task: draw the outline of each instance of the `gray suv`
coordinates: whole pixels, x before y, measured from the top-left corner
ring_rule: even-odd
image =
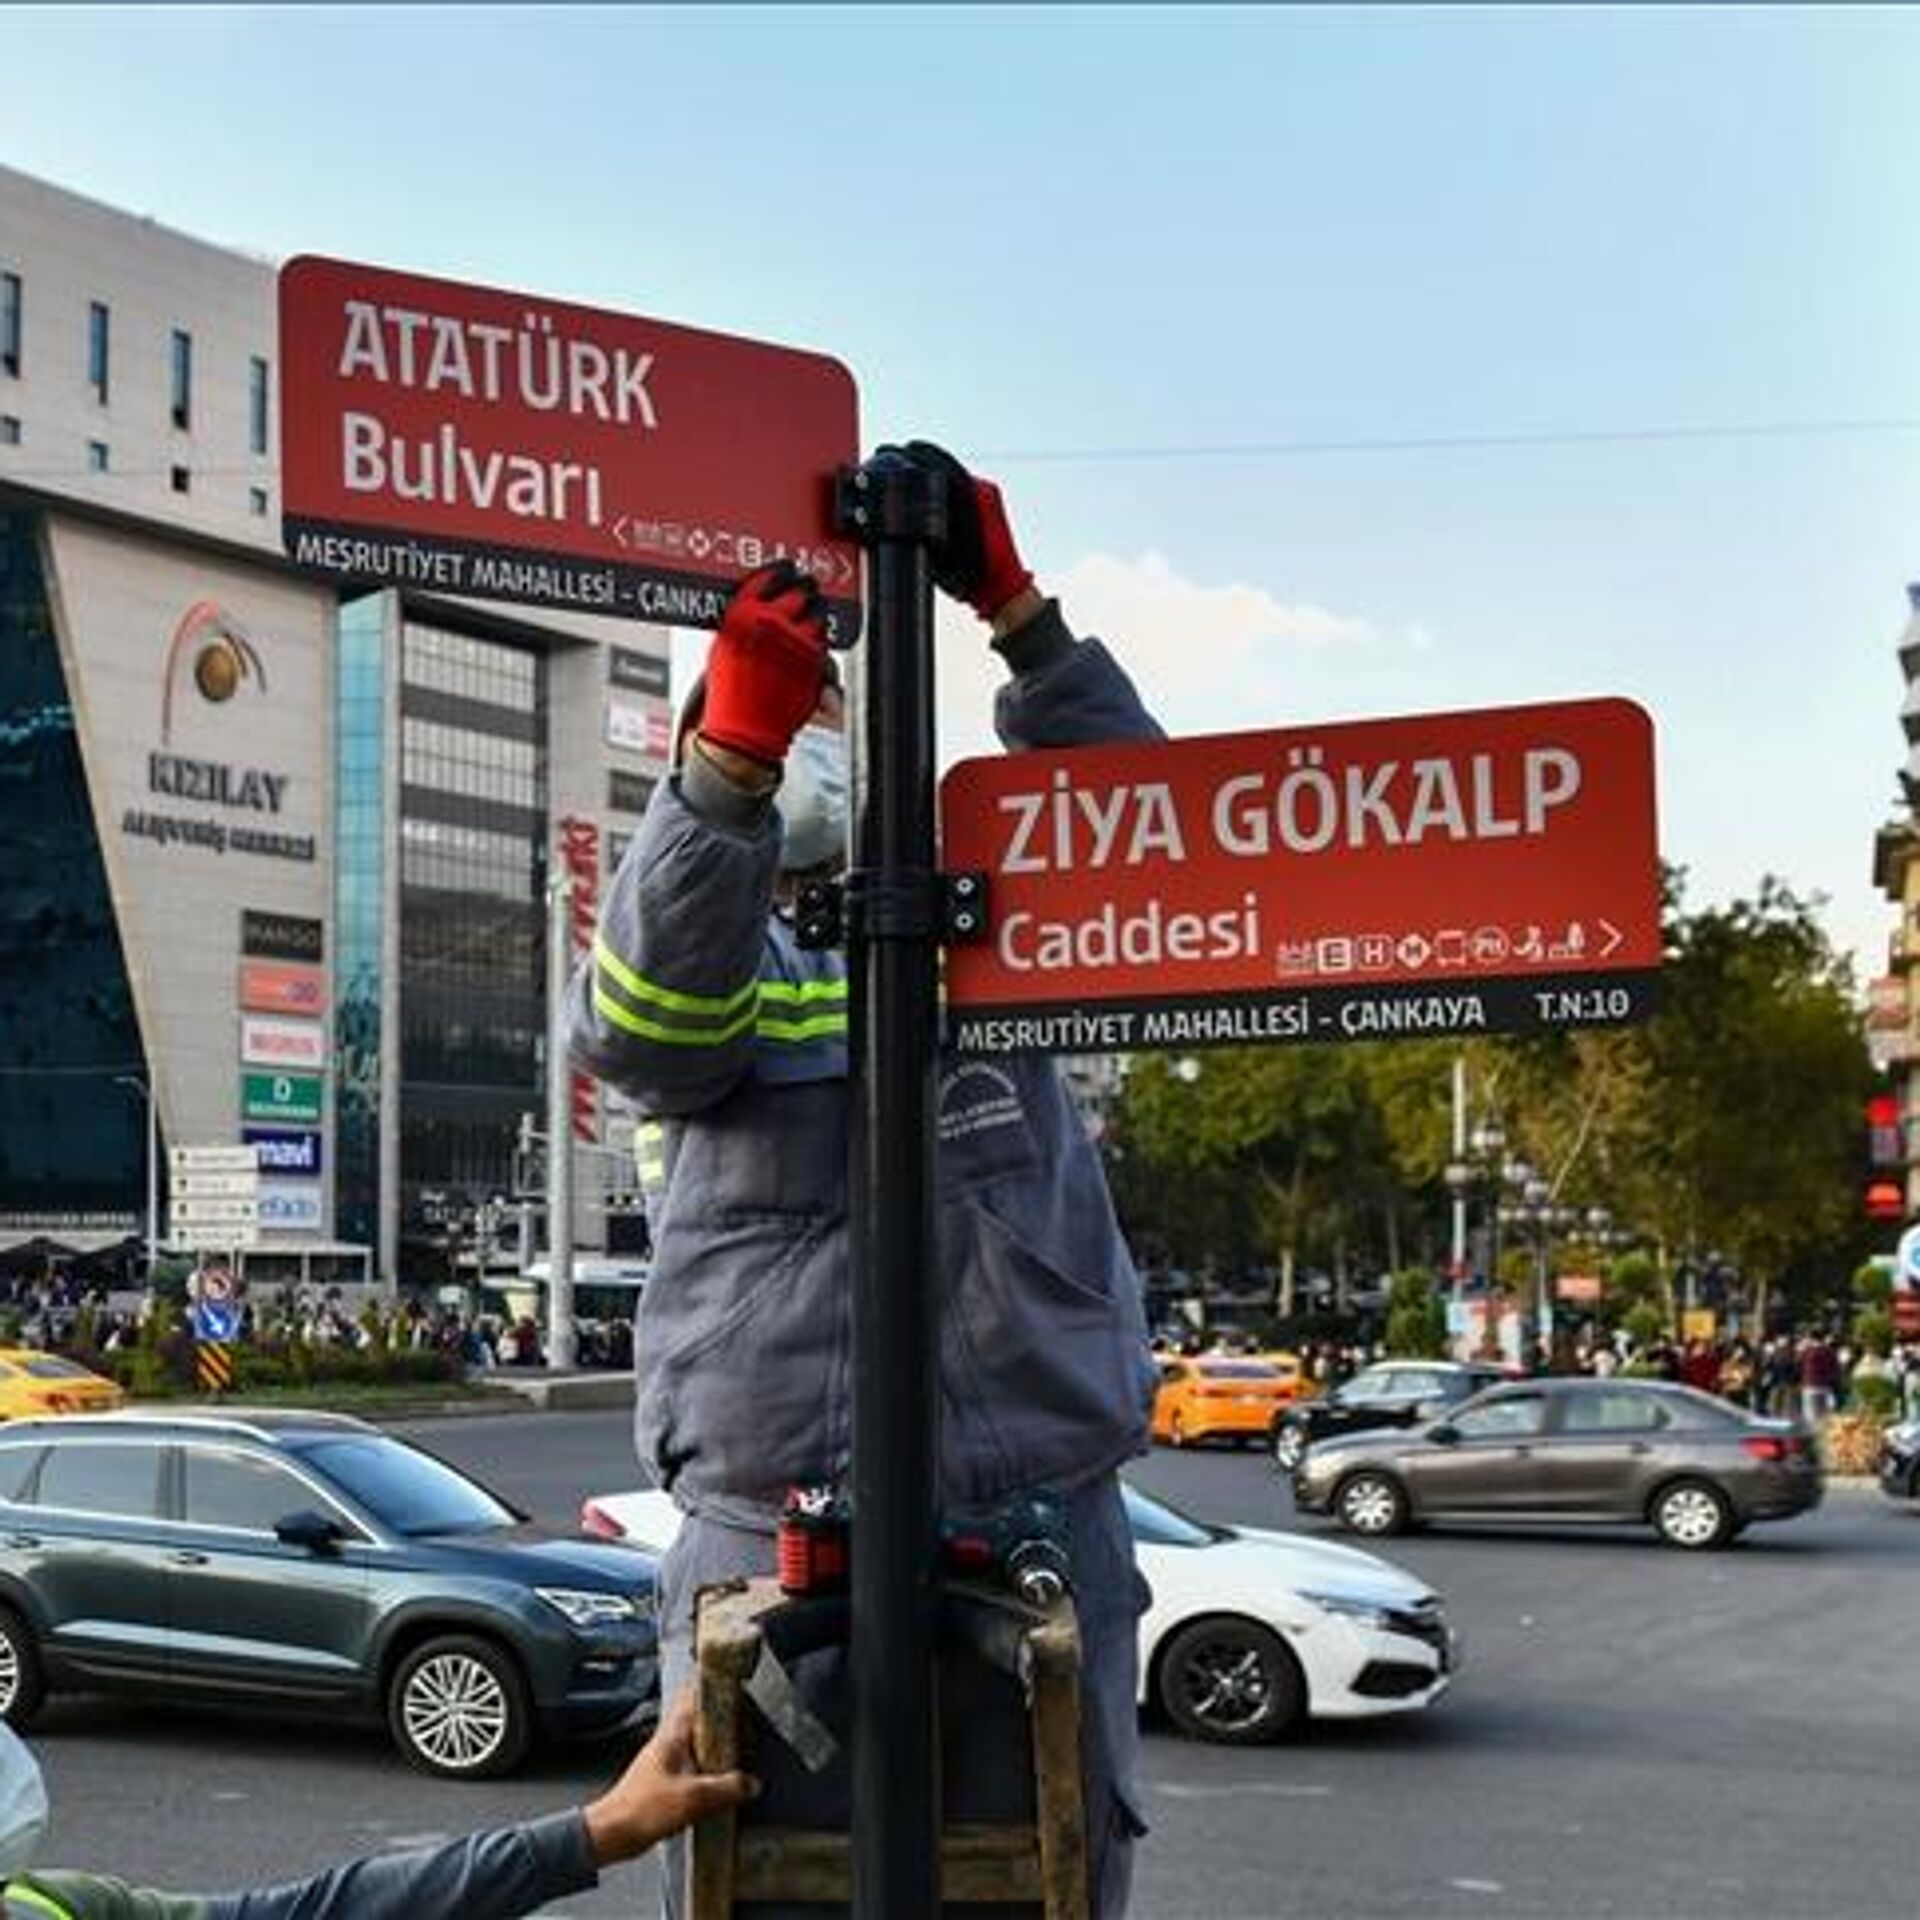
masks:
[[[1334,1515],[1353,1532],[1376,1538],[1431,1519],[1649,1522],[1667,1543],[1690,1550],[1723,1546],[1753,1521],[1790,1517],[1819,1503],[1824,1483],[1810,1433],[1793,1421],[1759,1418],[1713,1396],[1668,1383],[1615,1379],[1534,1379],[1486,1391],[1432,1422],[1406,1432],[1371,1432],[1317,1442],[1299,1461],[1291,1478],[1296,1507]]]
[[[523,1515],[439,1459],[359,1421],[317,1412],[232,1417],[114,1415],[22,1421],[0,1427],[0,1716],[24,1726],[50,1689],[122,1690],[383,1720],[404,1756],[427,1772],[464,1779],[500,1775],[518,1764],[536,1736],[602,1733],[639,1716],[658,1699],[653,1557],[636,1549],[534,1530]]]

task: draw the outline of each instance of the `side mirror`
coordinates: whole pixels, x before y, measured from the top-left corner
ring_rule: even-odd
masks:
[[[336,1521],[316,1510],[306,1509],[283,1516],[275,1525],[275,1534],[282,1543],[316,1554],[330,1551],[345,1536]]]
[[[1426,1436],[1431,1442],[1444,1446],[1448,1446],[1458,1443],[1460,1436],[1458,1429],[1450,1424],[1442,1422],[1428,1428]]]

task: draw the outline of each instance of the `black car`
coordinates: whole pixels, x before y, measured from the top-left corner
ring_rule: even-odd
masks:
[[[423,1451],[350,1417],[288,1412],[237,1417],[106,1415],[12,1422],[0,1430],[0,1717],[24,1726],[50,1690],[117,1690],[384,1720],[401,1753],[426,1772],[466,1779],[512,1770],[537,1736],[604,1732],[651,1711],[658,1697],[653,1555],[538,1529],[484,1487]]]
[[[1485,1388],[1510,1377],[1500,1365],[1426,1360],[1389,1360],[1365,1368],[1323,1398],[1296,1402],[1276,1420],[1272,1432],[1272,1452],[1279,1471],[1291,1474],[1310,1444],[1338,1435],[1384,1428],[1407,1427],[1436,1417]]]

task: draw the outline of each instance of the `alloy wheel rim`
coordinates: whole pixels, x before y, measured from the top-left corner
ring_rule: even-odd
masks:
[[[1343,1513],[1356,1530],[1366,1532],[1382,1531],[1391,1521],[1394,1509],[1394,1496],[1384,1483],[1369,1479],[1359,1483],[1348,1492],[1343,1502]]]
[[[1719,1508],[1711,1496],[1701,1489],[1687,1488],[1670,1493],[1662,1504],[1664,1528],[1672,1537],[1688,1545],[1700,1544],[1713,1537],[1720,1524]]]
[[[1238,1731],[1258,1723],[1270,1708],[1275,1683],[1258,1649],[1228,1642],[1206,1642],[1187,1659],[1181,1678],[1182,1694],[1192,1714],[1207,1725],[1223,1731]]]
[[[1284,1429],[1276,1444],[1276,1455],[1281,1465],[1289,1470],[1297,1464],[1305,1449],[1301,1436],[1294,1429]]]
[[[423,1664],[408,1681],[403,1704],[403,1718],[410,1739],[425,1756],[438,1765],[463,1771],[484,1763],[501,1746],[507,1731],[508,1703],[500,1681],[479,1661],[466,1655],[441,1655]]]
[[[0,1633],[0,1717],[13,1707],[18,1690],[20,1673],[18,1655],[10,1634]]]

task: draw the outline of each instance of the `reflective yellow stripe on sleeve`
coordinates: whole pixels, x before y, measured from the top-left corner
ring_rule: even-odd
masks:
[[[71,1910],[57,1900],[35,1888],[18,1882],[8,1882],[0,1894],[7,1903],[25,1907],[46,1915],[52,1920],[76,1920]]]
[[[668,988],[651,981],[625,963],[596,931],[592,952],[599,968],[631,998],[669,1012],[720,1019],[729,1018],[754,1000],[759,990],[759,981],[750,981],[734,993],[717,996],[696,995]]]

